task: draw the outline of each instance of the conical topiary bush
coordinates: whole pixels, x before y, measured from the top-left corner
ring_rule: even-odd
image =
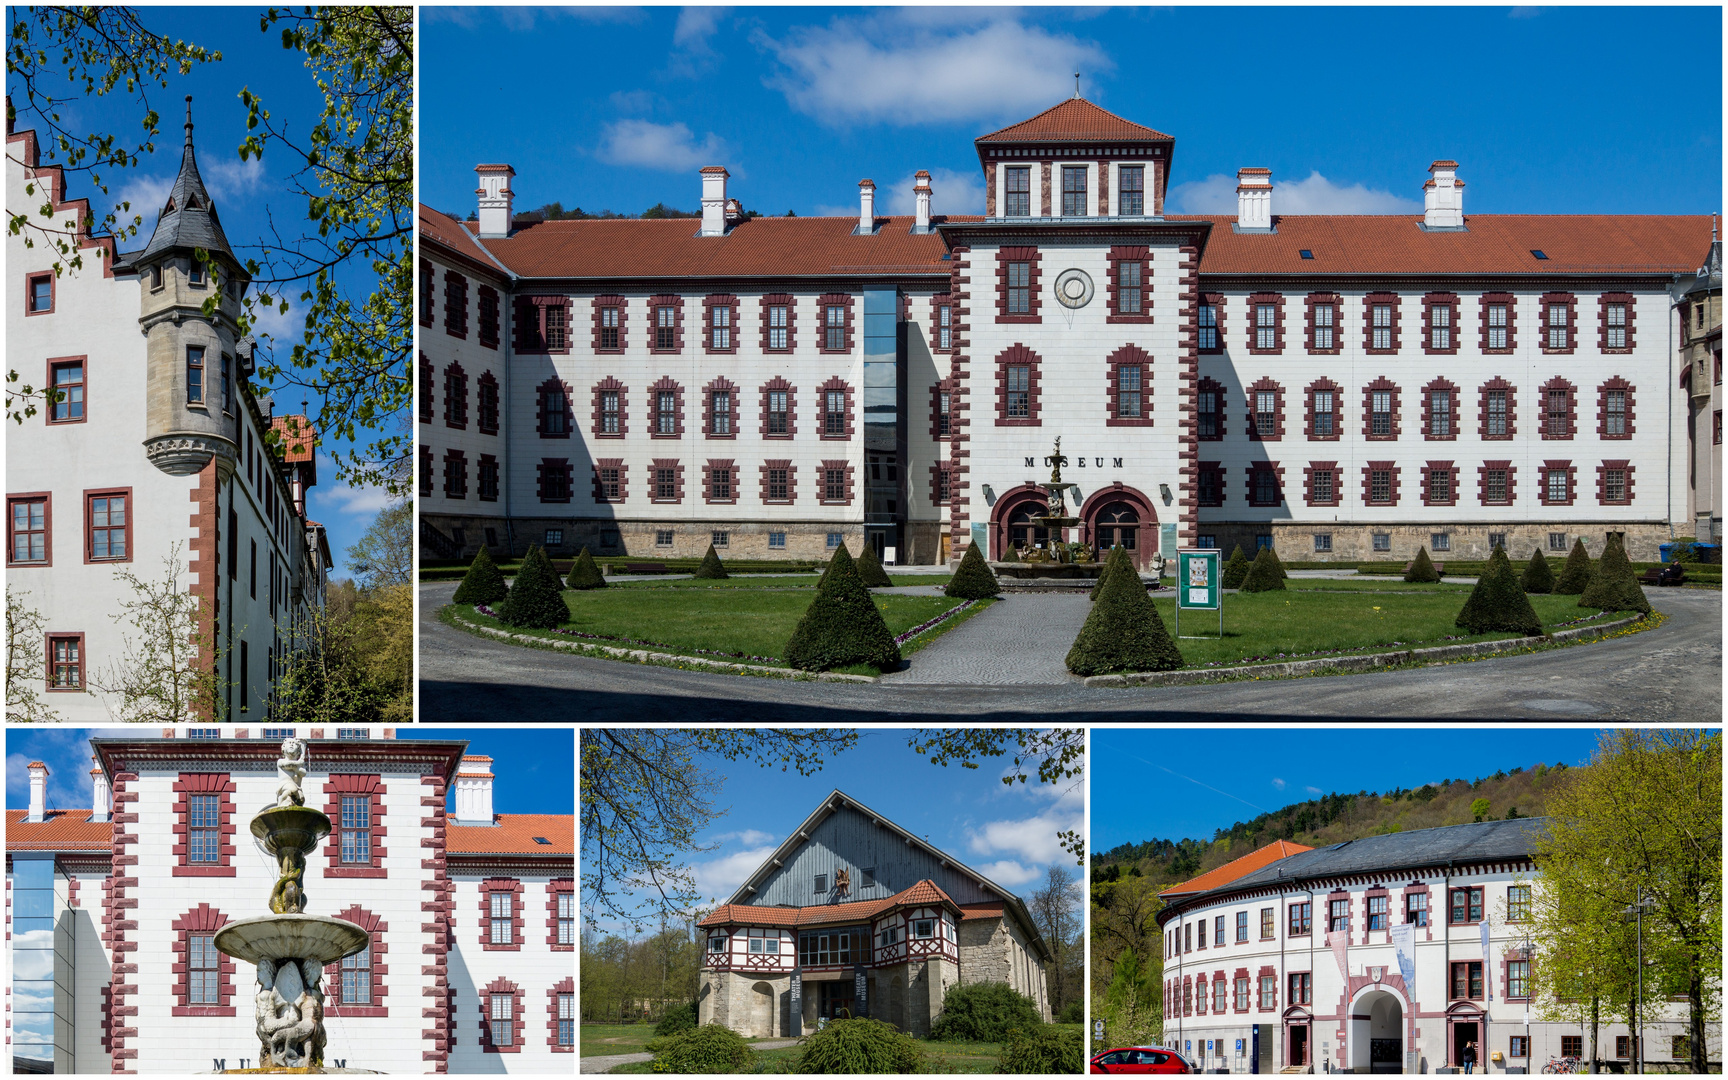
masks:
[[[583,545],[566,580],[567,587],[576,590],[588,590],[606,588],[608,584],[587,547]]]
[[[498,609],[498,619],[508,625],[523,628],[553,628],[569,620],[570,612],[562,596],[559,580],[544,550],[535,544],[529,550],[506,598]]]
[[[1520,584],[1524,592],[1530,594],[1548,594],[1554,592],[1555,582],[1554,573],[1543,552],[1538,547],[1533,553],[1520,579]]]
[[[1652,609],[1624,550],[1622,533],[1609,533],[1603,556],[1597,562],[1589,583],[1580,596],[1579,606],[1598,608],[1607,611],[1638,611],[1648,615]]]
[[[1454,625],[1473,633],[1510,632],[1534,636],[1542,633],[1541,622],[1524,591],[1503,549],[1496,546]]]
[[[697,579],[718,580],[727,579],[729,576],[722,563],[712,542],[708,548],[702,561],[692,576]]]
[[[1251,562],[1238,544],[1222,568],[1221,583],[1223,589],[1240,589],[1251,568]]]
[[[461,604],[490,604],[505,599],[509,590],[502,573],[492,559],[487,548],[483,545],[476,554],[468,570],[453,597],[453,602]]]
[[[810,605],[785,648],[786,659],[791,666],[802,670],[823,671],[855,664],[870,664],[881,670],[893,670],[901,661],[899,649],[872,597],[860,580],[853,560],[843,546],[837,549]]]
[[[1269,547],[1260,550],[1241,586],[1241,591],[1247,593],[1281,590],[1287,589],[1273,550]]]
[[[1581,595],[1589,584],[1592,574],[1593,566],[1581,536],[1575,541],[1552,591],[1556,595]]]
[[[1124,565],[1133,570],[1132,560],[1117,561],[1114,557],[1117,551],[1122,550],[1118,547],[1114,547],[1105,555],[1104,564],[1099,576],[1095,581],[1089,593],[1090,600],[1096,602],[1101,594],[1105,584],[1115,571]]]
[[[1430,583],[1440,582],[1441,577],[1429,557],[1424,545],[1419,550],[1410,567],[1405,574],[1403,580],[1407,582]]]
[[[1269,555],[1271,561],[1277,570],[1281,580],[1288,580],[1288,573],[1276,552],[1275,547],[1269,545],[1264,551]]]
[[[867,540],[855,565],[861,581],[866,588],[889,587],[894,583],[882,566],[871,544]]]
[[[1124,549],[1113,549],[1105,573],[1106,581],[1066,659],[1067,670],[1077,675],[1086,676],[1123,671],[1152,671],[1175,670],[1184,666],[1183,657],[1164,626],[1152,599],[1148,596]]]
[[[968,546],[959,566],[945,589],[946,596],[964,599],[982,599],[997,596],[1001,591],[998,581],[985,559],[979,545],[973,544]]]

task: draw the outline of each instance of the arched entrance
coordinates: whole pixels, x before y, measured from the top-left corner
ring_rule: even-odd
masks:
[[[775,993],[773,988],[768,982],[760,981],[752,985],[750,1027],[753,1034],[760,1037],[770,1037],[774,1035]]]
[[[1466,1045],[1474,1043],[1477,1048],[1477,1068],[1481,1071],[1485,1056],[1483,1052],[1481,1035],[1482,1025],[1482,1010],[1468,1003],[1459,1003],[1452,1006],[1447,1012],[1447,1064],[1458,1067],[1463,1065],[1463,1051]]]
[[[1284,1014],[1285,1034],[1284,1041],[1285,1047],[1284,1060],[1286,1067],[1305,1067],[1313,1063],[1313,1045],[1311,1041],[1311,1016],[1304,1008],[1292,1007]]]
[[[1144,568],[1158,549],[1158,519],[1153,503],[1140,491],[1117,482],[1093,493],[1081,507],[1082,541],[1095,547],[1101,559],[1114,546],[1120,545],[1125,549],[1137,568]]]
[[[1397,996],[1385,989],[1371,989],[1360,995],[1350,1007],[1348,1050],[1351,1069],[1356,1072],[1399,1073],[1403,1071],[1404,1006]]]
[[[1020,549],[1049,543],[1049,531],[1031,520],[1034,516],[1047,514],[1048,509],[1047,492],[1040,488],[1023,485],[1003,493],[992,508],[989,558],[1000,561],[1011,546]]]

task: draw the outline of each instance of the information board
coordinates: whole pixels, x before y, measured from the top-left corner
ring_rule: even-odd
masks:
[[[1217,549],[1179,549],[1176,581],[1178,606],[1182,608],[1212,610],[1220,608],[1222,599],[1221,576],[1221,551]]]

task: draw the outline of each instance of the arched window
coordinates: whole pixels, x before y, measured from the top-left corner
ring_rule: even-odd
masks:
[[[1040,503],[1028,503],[1021,505],[1010,514],[1008,521],[1009,544],[1018,549],[1024,549],[1030,546],[1041,547],[1048,543],[1049,535],[1047,528],[1032,521],[1033,517],[1047,514],[1047,507]]]
[[[1098,515],[1096,527],[1097,549],[1101,553],[1119,545],[1132,554],[1136,548],[1139,519],[1137,509],[1125,502],[1115,502],[1104,506]]]

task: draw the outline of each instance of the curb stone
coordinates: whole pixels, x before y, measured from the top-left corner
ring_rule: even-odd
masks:
[[[1120,674],[1087,677],[1083,683],[1089,687],[1119,687],[1153,685],[1193,685],[1231,677],[1285,678],[1331,670],[1347,672],[1364,671],[1416,662],[1437,661],[1476,656],[1490,656],[1509,649],[1523,648],[1535,642],[1562,641],[1612,630],[1640,621],[1640,617],[1631,617],[1612,622],[1557,632],[1551,635],[1383,653],[1364,656],[1324,658],[1228,668]]]

